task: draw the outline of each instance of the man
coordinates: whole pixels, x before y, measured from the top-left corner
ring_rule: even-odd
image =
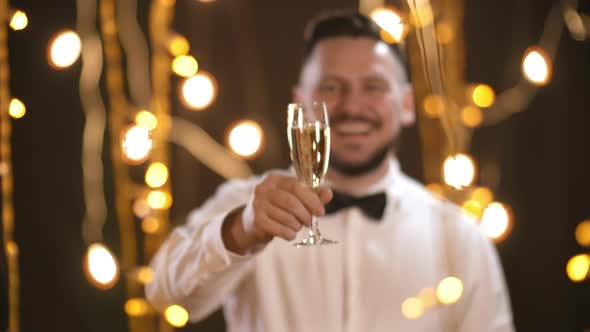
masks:
[[[482,236],[474,224],[463,219],[459,209],[430,195],[422,186],[401,173],[393,149],[402,127],[414,124],[414,114],[412,92],[399,51],[379,40],[379,30],[367,17],[354,13],[339,13],[317,19],[306,33],[305,57],[298,84],[294,90],[294,99],[301,102],[325,101],[329,111],[332,143],[330,166],[324,185],[334,190],[322,189],[317,195],[297,181],[293,171],[274,171],[252,179],[231,181],[223,185],[211,199],[189,216],[187,224],[173,231],[152,262],[156,277],[146,288],[147,298],[160,310],[171,304],[180,304],[188,310],[192,321],[200,320],[223,304],[228,331],[513,331],[509,301],[499,262],[493,246]],[[424,288],[434,288],[444,277],[455,276],[463,282],[463,294],[455,304],[430,307],[419,319],[407,319],[402,313],[401,306],[405,299],[417,296]],[[327,238],[338,240],[339,244],[295,249],[292,240],[305,235],[305,226],[309,226],[312,214],[320,215],[320,228]]]

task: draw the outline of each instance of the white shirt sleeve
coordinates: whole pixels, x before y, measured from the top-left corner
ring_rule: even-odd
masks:
[[[449,307],[456,327],[455,331],[466,332],[476,331],[487,332],[514,332],[510,301],[500,261],[495,247],[488,238],[483,235],[475,222],[459,217],[455,227],[451,227],[452,234],[446,239],[453,239],[447,242],[451,257],[451,273],[459,277],[463,283],[463,293],[459,301]]]
[[[154,280],[146,286],[146,298],[159,310],[163,310],[169,305],[178,304],[187,309],[191,321],[196,321],[205,317],[220,306],[227,294],[233,290],[239,282],[251,269],[253,255],[241,256],[228,251],[225,247],[221,235],[221,226],[226,216],[234,209],[246,203],[254,186],[254,180],[243,181],[237,180],[228,182],[221,186],[214,196],[207,201],[201,208],[197,209],[190,214],[186,224],[175,229],[161,246],[151,262],[151,267],[154,271]]]

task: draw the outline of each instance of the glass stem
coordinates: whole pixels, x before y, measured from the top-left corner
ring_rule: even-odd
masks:
[[[310,229],[312,236],[317,237],[321,236],[320,235],[318,229],[318,224],[317,217],[314,215],[312,215],[311,229]]]

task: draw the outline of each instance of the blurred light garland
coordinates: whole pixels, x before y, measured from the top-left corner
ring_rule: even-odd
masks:
[[[19,292],[20,283],[19,274],[18,254],[19,252],[18,247],[14,240],[14,232],[15,224],[13,200],[13,172],[11,142],[11,120],[8,113],[10,100],[10,71],[8,59],[8,39],[7,32],[8,28],[5,23],[9,15],[9,6],[7,0],[0,0],[0,20],[3,24],[0,25],[0,163],[2,167],[1,181],[2,189],[2,213],[3,241],[7,264],[8,286],[8,327],[10,332],[17,332],[20,330],[19,311],[19,305],[20,301]]]

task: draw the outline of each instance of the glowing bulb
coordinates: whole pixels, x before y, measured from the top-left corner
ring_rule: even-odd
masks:
[[[473,160],[468,156],[464,154],[458,154],[453,156],[449,156],[444,162],[443,168],[444,174],[444,179],[447,184],[459,190],[464,187],[468,186],[472,183],[475,176],[475,166]]]
[[[184,77],[191,77],[197,72],[198,68],[198,64],[195,58],[189,55],[180,55],[175,58],[172,63],[172,70],[178,75]]]
[[[483,211],[483,207],[482,206],[478,201],[474,200],[467,200],[462,206],[463,211],[465,216],[470,219],[474,219],[478,220],[482,215]]]
[[[149,132],[147,129],[137,126],[132,126],[123,134],[122,145],[123,157],[129,162],[135,164],[141,163],[147,159],[152,148],[152,141],[150,137]]]
[[[135,317],[142,316],[149,312],[150,308],[149,304],[145,299],[141,298],[131,298],[126,301],[125,306],[125,311],[128,316]]]
[[[424,306],[421,300],[413,297],[409,297],[402,304],[401,309],[402,313],[407,319],[414,320],[419,318],[423,315],[424,311]]]
[[[481,230],[486,236],[497,241],[507,233],[510,221],[510,217],[509,213],[507,209],[503,204],[496,202],[492,202],[484,209],[480,224]]]
[[[493,89],[489,85],[483,84],[479,84],[473,88],[472,95],[472,99],[475,105],[479,107],[485,108],[490,107],[494,103],[495,99],[495,93]]]
[[[586,246],[586,247],[590,246],[590,220],[586,220],[577,225],[575,232],[575,236],[578,243],[582,246]]]
[[[199,74],[186,79],[182,85],[182,100],[187,107],[196,110],[201,110],[209,106],[215,98],[217,93],[216,83],[210,75],[202,72],[197,73]]]
[[[135,122],[137,126],[144,128],[148,130],[153,130],[157,127],[158,123],[158,121],[155,115],[147,111],[143,110],[143,111],[138,112],[135,118]]]
[[[432,118],[436,118],[440,116],[444,112],[445,108],[445,100],[443,96],[437,95],[429,95],[424,98],[423,103],[423,108],[426,114],[427,115]]]
[[[81,41],[77,34],[74,31],[68,30],[57,35],[50,44],[49,51],[49,61],[52,66],[58,69],[69,67],[71,65],[77,60],[80,55],[81,49]]]
[[[263,133],[261,127],[256,123],[252,121],[242,121],[232,128],[229,135],[229,144],[232,150],[237,154],[243,157],[253,157],[260,149],[263,137]]]
[[[566,268],[567,274],[570,279],[575,282],[580,282],[584,280],[588,277],[588,273],[590,269],[590,255],[586,254],[580,254],[571,258],[568,262]]]
[[[550,74],[550,62],[548,57],[542,49],[538,48],[529,48],[526,52],[522,62],[522,71],[526,79],[532,83],[538,85],[542,85],[546,84],[549,80]]]
[[[147,201],[149,206],[153,209],[166,209],[170,207],[172,202],[171,203],[171,199],[170,195],[162,191],[156,190],[154,190],[149,193],[147,197]]]
[[[481,110],[477,107],[471,106],[467,106],[462,109],[461,115],[461,119],[464,124],[469,127],[473,128],[478,126],[482,123],[483,119],[483,114]]]
[[[461,280],[455,277],[447,277],[440,282],[437,288],[436,293],[437,298],[441,303],[446,304],[451,304],[457,302],[462,295],[463,291],[463,285]]]
[[[404,25],[402,22],[401,16],[395,9],[388,7],[380,7],[373,10],[370,15],[371,19],[381,27],[387,34],[391,38],[390,42],[398,42],[402,41],[405,35],[406,30]]]
[[[23,11],[19,10],[17,10],[12,17],[10,22],[9,24],[12,29],[16,31],[24,29],[28,24],[28,20],[27,16]]]
[[[117,280],[119,275],[119,270],[118,265],[113,255],[106,247],[101,244],[92,244],[88,249],[86,256],[86,269],[89,275],[91,281],[101,288],[111,288]]]
[[[189,52],[190,46],[188,41],[185,37],[181,35],[175,34],[170,39],[168,45],[168,49],[171,54],[176,57],[181,55],[185,55]]]
[[[164,314],[166,319],[169,324],[175,327],[179,328],[185,326],[188,321],[189,316],[187,311],[182,307],[178,305],[172,305],[166,309]]]
[[[26,111],[26,108],[23,102],[16,98],[12,98],[12,99],[9,105],[9,115],[14,118],[17,119],[21,118],[25,115]]]
[[[160,222],[157,218],[151,217],[149,217],[144,219],[143,218],[141,226],[144,233],[149,234],[155,234],[159,232],[160,228]]]
[[[155,188],[160,187],[166,183],[168,179],[168,168],[162,163],[157,162],[151,164],[148,169],[145,175],[145,181],[151,188]]]

